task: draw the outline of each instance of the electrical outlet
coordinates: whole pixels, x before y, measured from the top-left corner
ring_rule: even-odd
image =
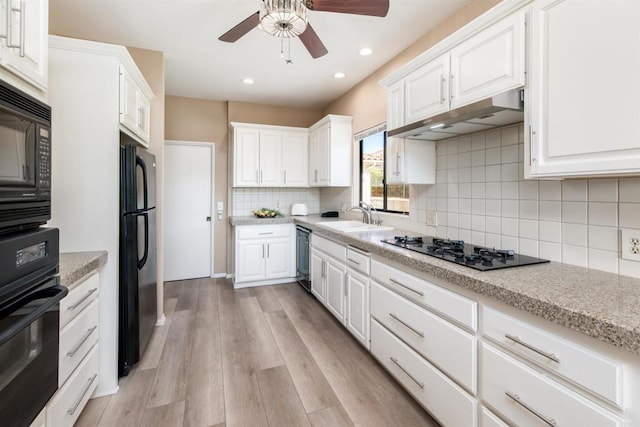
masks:
[[[437,225],[437,211],[428,210],[426,214],[426,222],[427,226],[431,226],[436,227]]]
[[[621,229],[621,257],[624,259],[636,261],[640,261],[640,230],[636,229]]]
[[[277,201],[276,204],[276,209],[279,210],[280,208],[280,201]]]

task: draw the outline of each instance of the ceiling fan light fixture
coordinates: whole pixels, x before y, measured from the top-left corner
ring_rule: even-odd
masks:
[[[305,31],[308,25],[307,14],[307,10],[304,0],[262,0],[262,4],[259,15],[260,23],[260,28],[267,33],[276,37],[285,38],[297,37]]]

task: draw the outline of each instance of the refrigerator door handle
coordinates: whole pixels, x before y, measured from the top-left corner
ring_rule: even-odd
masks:
[[[148,213],[144,212],[137,215],[138,216],[144,216],[144,252],[142,258],[138,260],[137,266],[140,270],[146,263],[148,258],[149,250],[149,224]]]
[[[136,156],[136,164],[141,168],[143,176],[143,190],[144,204],[143,209],[146,210],[148,209],[148,189],[147,168],[145,163],[140,156]]]

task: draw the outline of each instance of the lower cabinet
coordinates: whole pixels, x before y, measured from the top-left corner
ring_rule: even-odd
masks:
[[[369,298],[370,289],[369,278],[365,275],[358,272],[352,268],[348,268],[345,285],[346,289],[346,302],[345,306],[346,312],[345,314],[346,318],[345,323],[346,327],[366,348],[370,348],[369,341],[370,337],[369,332],[370,321],[369,316],[370,309]]]
[[[325,278],[326,282],[326,296],[325,305],[329,310],[341,323],[345,324],[346,276],[346,268],[345,264],[329,257],[325,259],[326,266],[325,270],[326,274]]]
[[[235,254],[235,270],[234,283],[235,287],[241,287],[280,283],[295,280],[295,228],[293,224],[277,224],[273,225],[257,225],[237,226],[235,234],[236,249]]]

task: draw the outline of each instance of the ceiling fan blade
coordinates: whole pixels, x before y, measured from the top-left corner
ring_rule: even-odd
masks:
[[[302,42],[311,55],[315,59],[321,57],[327,54],[328,52],[326,48],[320,39],[315,31],[309,23],[306,29],[299,37]]]
[[[235,42],[246,34],[250,31],[255,28],[259,25],[259,12],[256,12],[225,33],[219,37],[219,40],[222,41],[231,43]]]
[[[338,13],[355,14],[371,16],[383,17],[387,15],[389,8],[389,0],[307,0],[306,3],[308,9],[316,11],[334,12]]]

